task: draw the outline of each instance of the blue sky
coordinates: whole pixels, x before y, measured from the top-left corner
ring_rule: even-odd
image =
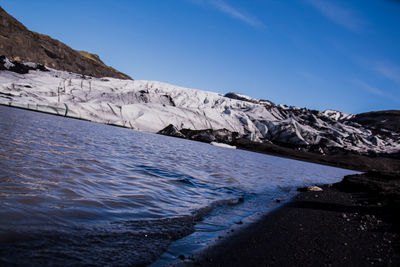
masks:
[[[32,30],[49,35],[69,45],[73,48],[98,54],[104,62],[130,75],[135,79],[157,80],[177,85],[222,93],[233,91],[274,102],[321,110],[334,109],[353,113],[389,109],[400,109],[400,1],[390,0],[173,0],[73,0],[65,1],[43,0],[0,0],[0,6]]]

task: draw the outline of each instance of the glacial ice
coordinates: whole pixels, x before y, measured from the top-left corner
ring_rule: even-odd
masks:
[[[147,132],[156,133],[171,124],[178,130],[184,129],[199,130],[209,129],[216,130],[225,129],[257,142],[272,142],[302,147],[317,146],[324,148],[339,148],[364,153],[371,151],[378,153],[400,152],[399,132],[385,135],[373,135],[371,131],[349,120],[354,115],[331,110],[322,112],[283,105],[277,105],[267,100],[257,100],[253,98],[233,93],[225,96],[217,93],[180,87],[161,82],[140,80],[121,80],[113,78],[96,78],[68,72],[49,69],[50,71],[31,70],[26,74],[20,74],[6,70],[0,71],[0,104],[40,111],[74,118],[78,118],[100,123],[111,124]],[[11,62],[5,61],[5,67],[10,66]],[[28,66],[35,67],[32,62]]]

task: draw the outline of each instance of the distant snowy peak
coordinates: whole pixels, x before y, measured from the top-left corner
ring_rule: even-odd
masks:
[[[267,142],[299,149],[324,153],[334,153],[341,150],[351,151],[359,153],[400,153],[400,135],[399,131],[381,130],[365,126],[351,119],[354,115],[331,110],[323,112],[284,105],[278,105],[266,100],[259,100],[236,93],[229,93],[224,96],[217,93],[180,87],[160,82],[133,80],[124,80],[112,78],[98,78],[47,68],[32,63],[23,64],[10,61],[3,57],[0,62],[0,104],[24,108],[102,123],[116,125],[146,132],[158,133],[207,142],[234,144],[236,139],[245,138],[255,142]]]
[[[348,120],[354,117],[355,116],[354,114],[346,113],[334,110],[328,110],[330,109],[323,111],[323,115],[324,115],[334,120],[339,121],[344,120]]]
[[[234,92],[230,92],[224,95],[224,97],[225,97],[242,101],[251,102],[249,103],[259,104],[268,107],[273,107],[277,106],[276,104],[271,101],[262,99],[259,100],[248,96],[247,95],[239,94]],[[283,109],[287,110],[291,108],[294,109],[300,109],[300,108],[292,106],[289,107],[289,106],[283,104],[279,104],[278,106]]]

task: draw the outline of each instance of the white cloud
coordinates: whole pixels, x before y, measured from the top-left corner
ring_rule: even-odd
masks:
[[[323,78],[320,76],[308,71],[304,70],[300,71],[297,73],[305,80],[312,83],[316,83],[321,84],[325,82]]]
[[[399,87],[400,87],[400,66],[397,64],[393,63],[393,61],[386,59],[380,58],[382,59],[364,57],[351,55],[353,59],[354,63],[355,62],[360,66],[369,71],[371,71],[378,75],[387,79],[394,83]]]
[[[373,94],[380,96],[386,96],[386,94],[381,90],[368,84],[367,83],[360,80],[353,80],[353,83],[361,87],[365,90]]]
[[[400,86],[400,67],[396,65],[390,63],[384,62],[386,63],[380,63],[376,64],[375,69],[378,73]]]
[[[352,31],[359,32],[362,28],[365,23],[363,20],[356,16],[352,10],[348,8],[340,7],[336,2],[329,0],[303,0],[312,6],[320,12],[324,16],[335,23]]]
[[[249,25],[258,28],[262,28],[266,26],[259,20],[259,19],[252,15],[238,9],[227,3],[226,1],[222,0],[190,0],[190,2],[201,5],[208,5],[213,7],[217,9],[227,15],[233,18],[241,21]]]
[[[364,90],[375,95],[389,99],[398,103],[400,103],[400,98],[375,87],[363,81],[359,80],[352,80],[352,82],[356,85],[360,87]]]

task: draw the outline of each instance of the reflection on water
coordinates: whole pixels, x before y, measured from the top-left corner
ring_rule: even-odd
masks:
[[[119,253],[121,263],[136,264],[153,260],[171,241],[193,231],[193,221],[213,208],[217,204],[237,211],[235,215],[246,216],[267,207],[265,201],[288,194],[292,188],[311,183],[328,183],[337,181],[350,171],[258,154],[245,151],[226,149],[206,144],[140,132],[0,106],[0,227],[1,247],[0,261],[8,262],[23,255],[29,264],[29,258],[38,256],[39,262],[52,262],[57,252],[72,255],[71,263],[84,263],[89,260],[96,261],[79,248],[96,244],[108,244],[108,249],[97,251],[110,261],[98,258],[100,263],[111,262],[117,250],[131,249],[131,254]],[[216,220],[226,223],[227,218],[222,218],[223,211]],[[240,199],[245,201],[236,207],[231,207]]]

